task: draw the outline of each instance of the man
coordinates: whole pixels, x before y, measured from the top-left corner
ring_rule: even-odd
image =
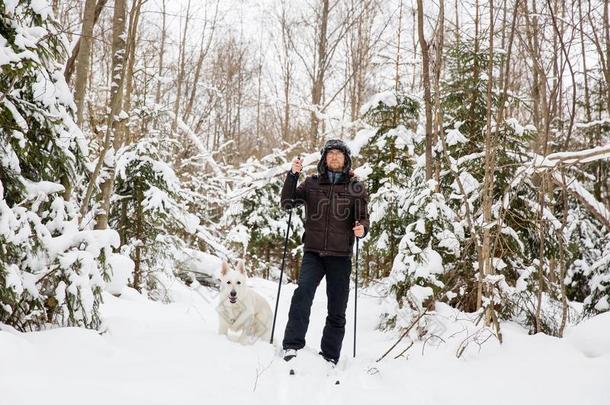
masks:
[[[340,140],[329,140],[321,150],[321,158],[318,164],[318,174],[308,177],[295,189],[302,167],[300,158],[293,160],[291,171],[287,175],[281,194],[281,204],[286,210],[304,204],[306,212],[305,231],[303,236],[304,252],[297,289],[294,291],[283,341],[284,360],[289,361],[297,356],[297,351],[305,346],[305,337],[309,322],[310,311],[316,289],[322,278],[326,277],[326,290],[328,301],[326,323],[323,331],[320,354],[328,361],[334,364],[338,362],[345,332],[345,316],[348,298],[352,251],[355,237],[362,238],[368,231],[369,224],[367,208],[368,198],[364,185],[355,178],[351,169],[350,149]]]

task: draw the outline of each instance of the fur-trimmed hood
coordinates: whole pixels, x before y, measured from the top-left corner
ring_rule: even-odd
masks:
[[[326,156],[328,151],[332,149],[337,149],[342,151],[345,157],[345,163],[342,172],[348,176],[350,175],[352,162],[351,157],[351,152],[349,148],[342,140],[338,139],[331,139],[326,142],[324,146],[320,151],[321,157],[318,163],[317,168],[319,176],[325,175],[328,169],[326,163]]]

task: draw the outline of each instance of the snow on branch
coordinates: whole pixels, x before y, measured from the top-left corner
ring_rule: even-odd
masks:
[[[218,166],[217,162],[213,159],[212,154],[203,143],[199,138],[197,134],[179,117],[177,119],[177,124],[178,128],[184,132],[195,145],[201,153],[202,157],[212,168],[217,176],[221,176],[222,172]],[[166,110],[162,112],[169,116],[172,120],[176,119],[176,115],[171,111]]]
[[[577,123],[575,126],[582,129],[585,128],[589,128],[600,125],[610,124],[610,118],[601,118],[603,119],[587,122],[581,123]]]
[[[600,146],[593,148],[580,151],[570,152],[556,152],[545,156],[535,155],[533,161],[531,162],[534,167],[538,169],[548,169],[553,168],[560,163],[570,164],[591,162],[596,160],[605,159],[610,159],[610,144]]]
[[[569,152],[558,152],[543,156],[534,154],[533,159],[523,167],[531,167],[534,171],[539,170],[550,170],[553,181],[560,187],[564,187],[594,215],[606,228],[610,230],[610,211],[603,203],[599,201],[577,180],[573,178],[565,178],[559,173],[553,170],[560,164],[569,164],[586,163],[603,159],[610,159],[610,144],[605,145],[579,151]],[[523,174],[529,171],[524,169]]]
[[[561,174],[556,172],[552,174],[554,182],[561,187],[565,186],[570,193],[578,200],[601,222],[610,230],[610,210],[601,202],[596,199],[578,180],[570,178],[565,178],[565,185]]]

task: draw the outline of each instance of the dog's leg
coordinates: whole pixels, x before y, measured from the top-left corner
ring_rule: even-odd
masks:
[[[253,328],[253,336],[255,336],[258,338],[264,337],[263,336],[265,331],[265,327],[264,326],[259,319],[255,319]]]
[[[228,330],[229,326],[227,322],[221,317],[219,320],[219,324],[218,333],[221,335],[227,335],[228,337]]]
[[[244,308],[244,309],[239,315],[233,324],[233,328],[236,330],[244,329],[247,325],[251,318],[253,318],[253,313],[250,309],[246,308]]]
[[[248,343],[249,333],[250,326],[249,325],[245,325],[242,329],[242,330],[241,334],[239,338],[239,342],[242,344],[244,344]]]

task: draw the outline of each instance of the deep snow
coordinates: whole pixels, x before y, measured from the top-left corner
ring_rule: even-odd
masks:
[[[134,290],[125,289],[120,299],[106,293],[103,308],[104,327],[102,333],[78,328],[62,328],[32,333],[19,333],[4,326],[0,332],[0,405],[77,404],[235,404],[240,403],[271,404],[376,404],[391,403],[444,405],[469,404],[563,404],[606,405],[610,403],[610,313],[603,314],[568,329],[566,338],[560,339],[540,334],[531,337],[519,325],[503,323],[504,344],[500,344],[484,330],[475,327],[467,314],[458,313],[443,305],[438,305],[436,315],[428,319],[428,326],[439,336],[410,347],[407,358],[392,359],[408,345],[404,341],[383,362],[374,362],[395,342],[398,333],[377,331],[378,315],[385,305],[372,287],[359,293],[358,344],[357,359],[352,359],[353,321],[353,294],[350,299],[346,334],[338,373],[342,383],[334,386],[334,379],[327,376],[327,367],[317,354],[326,309],[325,286],[323,280],[315,299],[306,348],[298,353],[298,375],[289,377],[286,364],[278,356],[289,304],[294,285],[283,285],[274,345],[260,341],[251,346],[243,346],[217,334],[217,317],[214,311],[215,292],[204,288],[194,290],[177,283],[166,282],[172,303],[166,304],[145,299]],[[277,285],[262,279],[250,279],[249,283],[266,297],[273,308]],[[459,360],[455,352],[468,335],[470,343]]]

